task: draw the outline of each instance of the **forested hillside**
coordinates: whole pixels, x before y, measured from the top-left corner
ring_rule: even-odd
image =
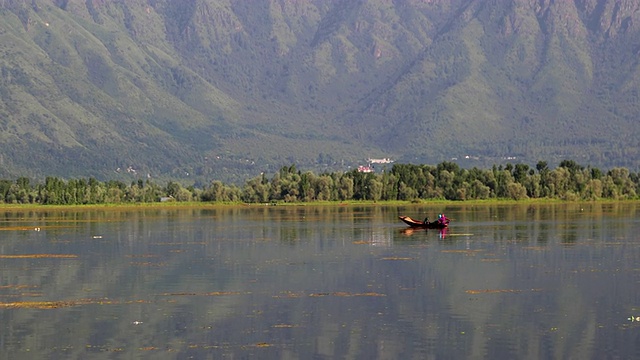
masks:
[[[640,166],[637,120],[640,113],[640,3],[632,0],[499,0],[477,1],[447,0],[265,0],[259,1],[197,0],[0,0],[0,177],[91,176],[101,179],[157,178],[237,181],[265,172],[277,172],[282,165],[294,163],[321,171],[345,170],[369,157],[390,157],[403,162],[436,163],[454,158],[463,165],[484,166],[507,161],[535,164],[540,158],[553,162],[568,159],[603,168]]]

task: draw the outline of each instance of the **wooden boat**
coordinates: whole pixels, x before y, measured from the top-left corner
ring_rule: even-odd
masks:
[[[425,223],[424,221],[415,220],[408,216],[399,216],[400,220],[401,220],[408,225],[413,228],[439,229],[448,228],[449,220],[444,223],[438,221],[434,221]]]

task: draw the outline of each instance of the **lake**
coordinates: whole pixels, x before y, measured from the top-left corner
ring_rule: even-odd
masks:
[[[340,359],[628,359],[640,357],[640,205],[636,203],[593,203],[502,205],[470,205],[456,203],[444,205],[251,206],[186,208],[18,209],[0,210],[0,359],[117,359],[121,358],[180,359],[196,358]],[[452,219],[449,230],[410,230],[398,220],[398,215],[435,219],[440,211]]]

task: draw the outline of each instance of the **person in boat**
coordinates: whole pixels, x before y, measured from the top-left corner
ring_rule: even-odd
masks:
[[[447,219],[444,213],[442,213],[438,215],[438,222],[441,224],[445,224],[447,223]]]
[[[429,217],[428,216],[424,219],[423,223],[425,224],[429,224]]]

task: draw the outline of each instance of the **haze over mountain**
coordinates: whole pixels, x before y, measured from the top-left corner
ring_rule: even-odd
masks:
[[[293,164],[320,169],[327,164],[356,164],[369,157],[390,157],[403,162],[433,163],[458,158],[478,167],[502,161],[529,162],[573,159],[583,164],[603,167],[640,165],[637,119],[640,113],[640,3],[634,0],[489,0],[485,1],[431,0],[0,0],[0,176],[93,176],[110,179],[115,173],[177,178],[234,178]]]

